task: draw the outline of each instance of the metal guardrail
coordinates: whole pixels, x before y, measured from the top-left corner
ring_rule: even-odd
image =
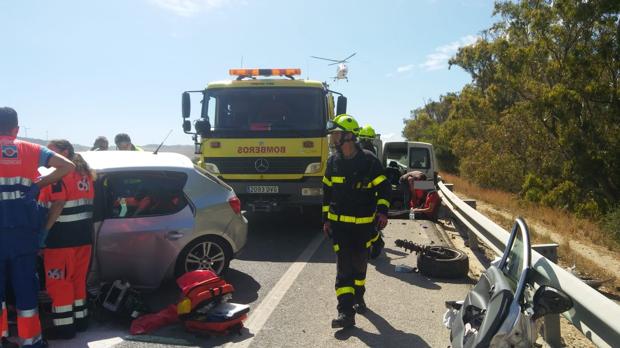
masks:
[[[533,280],[536,284],[552,286],[565,292],[573,300],[574,306],[571,310],[561,314],[567,319],[590,340],[599,347],[616,347],[620,345],[620,306],[583,282],[572,274],[547,259],[532,249]],[[446,187],[444,183],[440,182],[438,184],[444,202],[459,221],[472,231],[475,235],[498,255],[502,255],[510,234],[505,230],[464,202]]]

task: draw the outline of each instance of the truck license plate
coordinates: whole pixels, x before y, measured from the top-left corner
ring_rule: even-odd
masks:
[[[247,192],[250,193],[278,193],[279,191],[279,187],[277,186],[247,186]]]

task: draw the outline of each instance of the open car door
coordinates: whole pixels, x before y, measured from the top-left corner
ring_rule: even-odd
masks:
[[[520,304],[523,298],[528,274],[531,270],[531,248],[528,230],[523,220],[517,219],[511,233],[505,250],[500,261],[491,265],[481,276],[479,281],[466,296],[452,324],[450,338],[453,347],[489,347],[498,331],[511,332],[512,327],[517,324],[521,311]]]

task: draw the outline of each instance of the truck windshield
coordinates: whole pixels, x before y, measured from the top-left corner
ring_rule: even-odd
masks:
[[[317,131],[325,129],[325,106],[323,102],[324,94],[321,89],[299,88],[229,88],[231,89],[212,90],[208,92],[209,100],[209,114],[214,113],[214,132],[231,130],[255,132],[300,131]]]

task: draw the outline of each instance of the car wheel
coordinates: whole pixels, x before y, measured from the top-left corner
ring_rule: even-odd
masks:
[[[469,269],[468,257],[464,252],[454,248],[438,246],[432,246],[425,251],[419,254],[417,260],[417,266],[422,274],[430,277],[445,278],[461,278],[467,276]]]
[[[175,274],[177,278],[185,273],[196,270],[210,270],[219,275],[227,269],[230,263],[232,256],[232,252],[230,247],[226,241],[222,238],[217,236],[203,236],[189,243],[179,255],[176,265]]]

